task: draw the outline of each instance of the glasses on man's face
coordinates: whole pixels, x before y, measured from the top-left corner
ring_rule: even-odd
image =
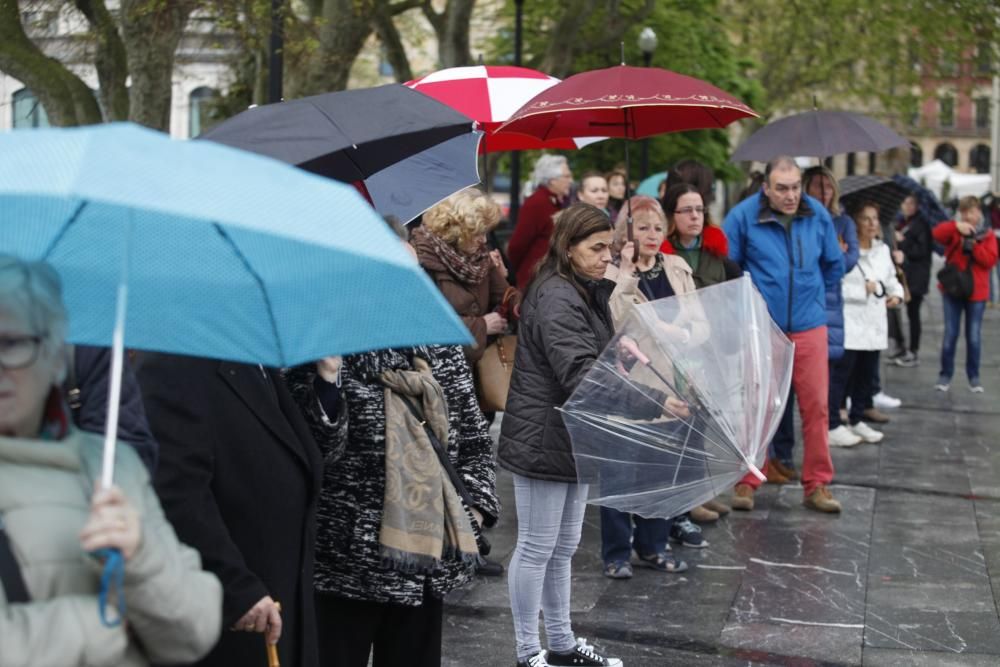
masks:
[[[18,370],[31,365],[37,360],[43,337],[34,335],[10,335],[4,336],[0,334],[0,368],[7,370]]]
[[[705,207],[701,206],[696,206],[690,207],[679,208],[675,210],[675,214],[686,216],[691,216],[692,214],[696,214],[699,216],[703,216],[705,212]]]

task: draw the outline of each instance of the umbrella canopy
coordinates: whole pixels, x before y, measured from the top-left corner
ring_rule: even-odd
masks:
[[[501,131],[525,133],[545,140],[559,138],[601,136],[622,137],[634,139],[665,133],[696,129],[721,128],[741,118],[758,116],[746,104],[712,85],[698,79],[659,68],[639,68],[621,65],[577,74],[542,92],[526,103],[501,127]]]
[[[909,176],[897,174],[893,176],[893,180],[911,194],[915,194],[917,198],[919,211],[926,219],[932,227],[941,222],[952,219],[942,205],[936,194]]]
[[[479,182],[476,160],[476,139],[472,138],[474,123],[470,118],[427,96],[398,84],[372,88],[348,90],[251,108],[221,123],[198,137],[271,157],[336,180],[361,184],[381,215],[394,215],[406,222],[454,192]],[[419,172],[425,172],[420,178],[426,185],[428,173],[433,175],[434,187],[428,190],[415,188],[412,180]]]
[[[468,332],[427,276],[368,205],[350,188],[271,160],[209,142],[172,140],[164,135],[127,123],[75,129],[34,130],[0,135],[0,251],[52,263],[62,276],[72,343],[109,345],[115,320],[115,295],[125,265],[129,297],[125,336],[128,347],[280,366],[287,366],[333,354],[434,342],[468,342]]]
[[[904,188],[889,178],[875,174],[847,176],[839,181],[841,192],[840,202],[843,208],[851,214],[861,205],[867,201],[873,201],[879,205],[879,217],[881,225],[886,226],[893,225],[902,203],[908,193]],[[894,239],[889,239],[889,244],[894,247]]]
[[[645,195],[657,198],[659,185],[667,178],[668,172],[664,171],[653,174],[642,180],[636,190],[635,194],[640,195]]]
[[[909,141],[885,125],[869,117],[854,112],[813,110],[779,119],[758,130],[733,153],[731,161],[758,161],[765,162],[782,155],[801,156],[823,158],[838,154],[860,151],[867,152],[878,152],[892,148],[911,145]]]
[[[791,380],[793,346],[769,317],[766,304],[747,276],[693,292],[636,306],[614,337],[562,408],[576,463],[579,482],[588,485],[588,502],[648,517],[672,518],[710,499],[737,483],[749,469],[763,479],[758,466],[763,465],[768,445],[782,417]]]
[[[501,125],[526,102],[559,82],[559,79],[533,69],[513,66],[490,66],[481,65],[442,69],[404,84],[457,110],[477,122],[480,128],[488,134],[480,146],[480,152],[550,149],[557,150],[576,149],[600,139],[559,138],[546,141],[524,134],[498,131]]]

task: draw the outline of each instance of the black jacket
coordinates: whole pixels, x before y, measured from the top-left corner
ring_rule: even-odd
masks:
[[[444,393],[449,415],[448,450],[452,463],[488,525],[495,521],[501,508],[495,490],[495,465],[492,458],[492,440],[476,399],[471,373],[460,346],[430,346],[404,350],[382,350],[346,356],[341,370],[343,392],[338,423],[347,425],[336,430],[311,397],[315,373],[310,366],[297,367],[286,374],[291,392],[304,409],[326,459],[323,488],[319,509],[315,578],[315,588],[319,592],[345,598],[387,604],[419,606],[428,594],[440,598],[468,579],[467,568],[448,560],[432,574],[406,573],[384,567],[378,550],[385,492],[385,389],[378,379],[384,370],[411,368],[414,354],[426,360]]]
[[[585,375],[612,337],[613,327],[608,302],[614,283],[604,280],[586,284],[589,298],[585,299],[573,284],[556,274],[550,273],[533,281],[522,304],[516,356],[499,443],[498,460],[501,466],[522,476],[561,482],[576,482],[577,477],[568,434],[561,415],[556,409],[564,403]]]
[[[107,419],[111,352],[110,348],[80,345],[74,345],[72,372],[66,382],[75,425],[82,430],[103,435]],[[150,430],[139,387],[130,364],[126,358],[123,372],[118,424],[118,439],[133,446],[152,476],[155,470],[158,456],[158,445]]]
[[[250,365],[159,354],[141,354],[136,368],[152,430],[161,445],[159,468],[154,481],[164,509],[181,540],[200,551],[205,568],[218,576],[223,585],[223,635],[218,645],[199,665],[266,665],[263,635],[228,629],[266,594],[282,604],[283,632],[278,645],[281,665],[313,667],[318,664],[312,585],[316,506],[321,483],[321,456],[300,411],[276,370]]]
[[[904,238],[898,245],[899,249],[904,253],[904,261],[903,268],[911,295],[924,295],[928,294],[933,250],[933,239],[930,225],[924,217],[917,213],[907,221],[903,230]]]

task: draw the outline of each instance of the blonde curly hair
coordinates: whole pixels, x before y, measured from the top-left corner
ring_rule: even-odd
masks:
[[[498,225],[501,217],[501,208],[489,195],[476,188],[468,188],[452,195],[426,212],[423,217],[423,224],[426,229],[457,249],[477,237],[487,233]]]

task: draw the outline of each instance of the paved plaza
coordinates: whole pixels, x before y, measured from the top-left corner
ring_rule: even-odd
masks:
[[[987,310],[983,331],[982,396],[969,393],[964,375],[964,342],[959,345],[956,377],[947,395],[934,391],[942,329],[940,299],[934,294],[925,306],[925,341],[921,367],[906,369],[882,366],[885,390],[905,401],[886,428],[885,444],[832,450],[837,473],[833,492],[845,506],[842,516],[821,515],[801,507],[801,487],[765,485],[758,493],[754,512],[734,513],[705,529],[710,549],[674,548],[690,567],[685,574],[671,575],[637,567],[632,580],[612,582],[601,574],[599,518],[596,508],[588,508],[582,544],[575,558],[573,596],[574,630],[609,654],[622,657],[626,666],[834,665],[980,667],[1000,665],[1000,339],[1000,310]],[[515,663],[506,577],[479,580],[449,597],[444,636],[445,665],[489,667]],[[507,563],[514,545],[516,527],[511,477],[504,471],[498,475],[506,513],[491,534],[495,556]]]

